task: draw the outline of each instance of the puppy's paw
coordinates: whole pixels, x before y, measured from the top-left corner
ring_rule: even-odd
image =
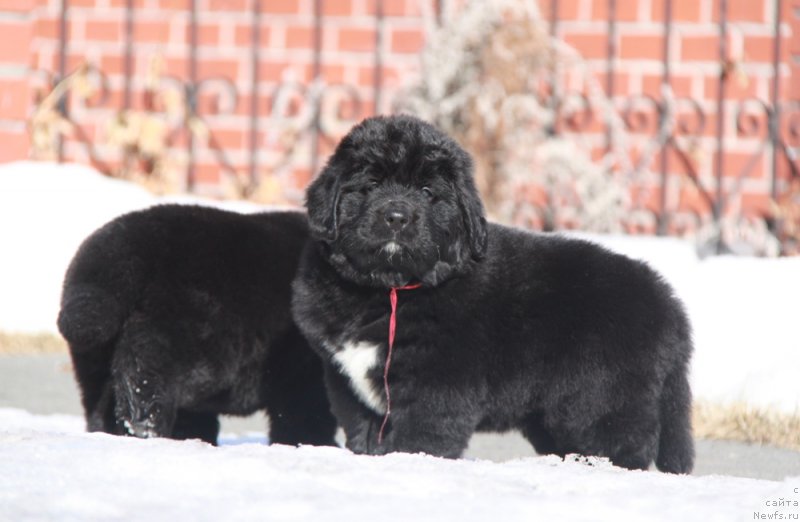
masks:
[[[576,463],[591,467],[596,467],[600,468],[611,467],[612,465],[609,459],[605,457],[589,456],[574,453],[565,455],[563,460],[567,463]]]

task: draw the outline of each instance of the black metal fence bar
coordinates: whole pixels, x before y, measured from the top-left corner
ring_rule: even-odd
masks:
[[[715,222],[719,223],[722,216],[723,204],[723,180],[725,169],[725,156],[724,152],[725,136],[725,112],[726,106],[725,99],[726,87],[731,65],[729,60],[727,39],[728,35],[727,26],[727,17],[728,5],[727,0],[720,0],[719,41],[719,63],[720,69],[717,96],[717,112],[716,139],[717,143],[716,154],[716,196],[712,207],[712,211]],[[717,249],[722,247],[720,242]]]
[[[124,74],[123,109],[127,110],[131,108],[132,94],[131,82],[134,74],[133,53],[134,29],[134,0],[126,0],[124,36]]]
[[[69,9],[69,0],[61,0],[59,24],[59,45],[58,68],[58,81],[62,80],[66,75],[68,52],[68,41],[69,43],[67,18]],[[57,158],[60,163],[64,160],[64,140],[60,133],[57,138]],[[66,117],[69,109],[68,104],[68,96],[62,96],[58,102],[59,111]]]
[[[374,112],[379,113],[381,106],[382,83],[383,77],[383,63],[382,48],[384,35],[383,30],[384,25],[383,20],[384,16],[383,1],[376,1],[375,26],[375,41],[374,60],[373,83],[373,102]]]
[[[259,73],[261,38],[261,4],[260,0],[252,0],[251,65],[251,92],[249,122],[249,181],[252,187],[257,183],[258,177],[258,165],[259,97]]]
[[[772,100],[772,108],[769,118],[768,126],[769,138],[772,144],[771,171],[771,182],[770,193],[773,200],[777,199],[778,193],[778,158],[780,150],[780,126],[781,120],[780,75],[781,33],[782,5],[782,0],[775,0],[775,13],[773,47],[773,67],[772,90],[771,96]],[[786,161],[791,161],[788,157]]]
[[[616,45],[617,25],[617,4],[616,0],[609,0],[608,19],[608,36],[606,78],[606,94],[613,108],[615,92],[615,62],[618,50]],[[611,125],[606,125],[606,150],[610,151],[613,148],[614,142],[613,130]]]
[[[662,85],[666,88],[662,89],[662,97],[659,107],[659,128],[663,129],[666,124],[666,118],[675,117],[670,115],[664,98],[667,89],[671,84],[671,58],[670,49],[672,34],[672,0],[664,0],[664,22],[663,55],[664,64],[662,80]],[[661,179],[660,206],[657,218],[657,234],[666,235],[668,231],[669,221],[669,215],[667,207],[669,160],[670,145],[674,146],[674,142],[671,137],[674,131],[670,130],[670,136],[664,136],[664,143],[660,152],[660,173]]]
[[[322,4],[323,0],[314,0],[314,12],[313,55],[311,99],[306,100],[312,104],[311,150],[310,168],[313,175],[317,172],[319,160],[319,147],[321,116],[320,112],[321,98],[321,94],[319,86],[315,84],[321,80],[321,61],[323,29],[322,24]]]
[[[197,0],[190,0],[189,23],[190,56],[188,66],[188,82],[185,87],[186,109],[186,117],[189,127],[185,129],[187,142],[188,154],[186,172],[186,180],[187,190],[192,191],[195,185],[196,179],[195,167],[194,163],[196,142],[189,118],[196,114],[197,108],[197,48],[198,44],[197,25]]]

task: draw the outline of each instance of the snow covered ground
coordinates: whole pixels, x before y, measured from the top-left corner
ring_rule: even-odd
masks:
[[[68,522],[190,520],[194,521],[319,521],[403,520],[428,521],[520,521],[719,521],[754,520],[754,514],[782,514],[785,521],[800,516],[800,479],[775,482],[719,476],[695,477],[620,470],[603,461],[563,462],[555,457],[526,458],[499,464],[485,461],[445,460],[422,455],[396,454],[383,457],[357,456],[337,448],[267,446],[234,439],[217,448],[197,441],[143,440],[83,432],[83,423],[75,416],[34,416],[21,410],[0,410],[0,521],[55,520]]]
[[[800,412],[800,381],[796,374],[800,364],[800,338],[797,327],[797,300],[800,295],[800,259],[766,259],[723,257],[698,259],[691,244],[671,238],[590,236],[594,240],[632,257],[646,260],[669,280],[687,305],[694,326],[696,349],[692,371],[692,386],[696,398],[718,403],[740,402],[791,413]],[[0,166],[0,304],[0,331],[56,331],[55,323],[63,273],[81,241],[96,228],[117,215],[163,202],[221,204],[188,197],[158,198],[138,187],[122,181],[105,178],[89,168],[77,165],[20,162]],[[246,212],[260,210],[256,205],[228,202],[227,208]]]
[[[246,520],[453,520],[720,521],[766,519],[800,520],[800,475],[778,482],[718,476],[692,477],[620,470],[603,461],[563,462],[554,457],[525,458],[502,463],[471,460],[448,461],[421,455],[358,456],[333,448],[266,446],[251,438],[226,438],[218,448],[194,441],[143,440],[84,433],[83,420],[75,416],[38,416],[16,409],[0,409],[0,522],[39,520],[77,521]],[[800,412],[800,344],[793,305],[800,293],[800,259],[766,260],[731,258],[698,259],[690,245],[674,239],[595,237],[591,238],[631,256],[647,260],[670,280],[686,303],[695,327],[696,350],[691,381],[697,398],[720,402],[742,402]],[[17,162],[0,167],[0,331],[54,331],[63,272],[82,239],[103,223],[122,213],[165,201],[125,182],[107,179],[84,167]],[[233,205],[239,211],[257,210],[252,205]],[[199,202],[191,198],[180,198],[180,202]]]

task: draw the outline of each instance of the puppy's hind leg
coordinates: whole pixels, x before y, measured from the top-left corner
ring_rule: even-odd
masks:
[[[271,354],[267,364],[268,370],[265,387],[266,407],[270,422],[269,436],[271,443],[295,445],[302,444],[335,446],[336,420],[331,412],[330,405],[325,389],[322,362],[296,330],[292,330],[285,335],[272,347]]]
[[[519,427],[522,434],[531,444],[539,455],[555,454],[563,457],[566,453],[559,446],[553,437],[547,430],[544,425],[543,418],[543,414],[538,411],[527,416]]]
[[[660,413],[661,429],[656,467],[662,472],[689,474],[693,468],[695,454],[691,423],[691,392],[684,367],[680,367],[667,376],[660,399]]]
[[[217,440],[220,428],[220,425],[217,414],[209,412],[200,412],[178,409],[171,437],[178,440],[198,439],[213,445],[217,445]]]
[[[176,409],[171,391],[169,375],[172,370],[168,356],[171,347],[167,338],[159,332],[154,321],[141,314],[134,314],[125,324],[111,363],[111,371],[115,401],[115,413],[116,421],[122,433],[142,438],[153,437],[170,437],[175,419]]]
[[[613,465],[634,470],[647,470],[656,457],[658,441],[659,425],[655,406],[638,405],[624,410],[614,412],[604,416],[595,422],[591,428],[585,431],[582,440],[578,443],[577,452],[582,454],[608,457]]]

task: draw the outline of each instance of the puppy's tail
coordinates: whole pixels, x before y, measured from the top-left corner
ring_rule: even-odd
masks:
[[[686,365],[681,364],[669,374],[665,381],[660,403],[660,416],[661,430],[656,465],[658,469],[664,472],[683,474],[692,473],[695,455],[691,424],[691,392],[687,377]]]
[[[83,352],[105,344],[117,336],[121,328],[123,319],[123,310],[120,302],[108,292],[92,284],[76,284],[66,286],[62,298],[62,304],[57,323],[60,332],[69,344],[72,351]]]

